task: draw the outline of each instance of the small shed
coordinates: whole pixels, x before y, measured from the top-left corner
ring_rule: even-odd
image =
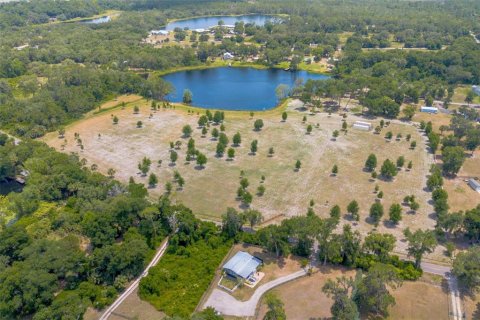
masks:
[[[362,121],[357,121],[353,124],[353,128],[360,130],[368,131],[372,129],[372,124],[368,122]]]
[[[239,279],[243,279],[247,280],[250,277],[256,272],[258,267],[262,264],[262,260],[249,254],[249,253],[243,251],[239,251],[223,266],[223,270],[229,275],[235,278]]]
[[[438,108],[436,107],[422,106],[420,109],[421,112],[430,113],[434,113],[434,114],[438,113]]]
[[[468,183],[472,189],[480,193],[480,182],[478,180],[471,178],[468,181]]]

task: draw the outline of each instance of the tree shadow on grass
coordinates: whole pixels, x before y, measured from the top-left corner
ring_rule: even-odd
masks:
[[[384,226],[389,229],[394,229],[399,225],[389,220],[384,220],[383,223]]]
[[[195,167],[195,171],[196,170],[200,171],[205,169],[205,166],[196,165]]]

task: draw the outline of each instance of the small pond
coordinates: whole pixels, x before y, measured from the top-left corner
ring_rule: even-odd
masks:
[[[16,181],[14,180],[7,180],[9,181],[4,181],[0,182],[0,195],[6,195],[11,192],[20,192],[23,188],[24,186]]]
[[[111,21],[111,17],[109,16],[104,16],[102,17],[101,17],[93,19],[82,20],[79,22],[86,24],[99,24],[106,23]]]
[[[168,23],[164,29],[168,31],[174,30],[176,28],[180,28],[182,29],[187,28],[191,30],[198,29],[206,29],[213,26],[217,26],[219,21],[222,20],[225,25],[233,25],[237,22],[243,21],[245,24],[249,23],[259,25],[264,25],[266,21],[275,21],[281,19],[277,16],[265,15],[240,15],[238,16],[212,16],[192,18],[192,19],[179,20]]]
[[[185,89],[191,90],[193,97],[192,105],[204,108],[231,110],[265,110],[274,108],[278,103],[276,92],[277,85],[284,84],[291,88],[299,78],[305,81],[309,79],[318,80],[324,80],[329,78],[329,76],[320,74],[309,73],[305,71],[298,71],[294,72],[277,69],[263,69],[245,68],[221,67],[201,70],[183,71],[165,75],[163,78],[174,86],[175,91],[167,97],[170,101],[177,102],[181,102],[183,98],[183,93]]]

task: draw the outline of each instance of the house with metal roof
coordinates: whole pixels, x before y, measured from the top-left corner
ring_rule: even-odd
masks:
[[[262,260],[249,254],[249,253],[242,251],[238,251],[223,267],[223,269],[228,275],[238,279],[238,278],[246,280],[253,275],[254,275],[258,267],[262,264]]]

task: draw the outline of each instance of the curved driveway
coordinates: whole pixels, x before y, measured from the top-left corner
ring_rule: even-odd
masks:
[[[202,308],[212,307],[222,314],[241,317],[245,317],[254,316],[258,302],[263,295],[264,294],[271,289],[279,285],[284,283],[306,275],[306,271],[302,269],[302,270],[296,272],[276,279],[262,285],[257,288],[251,298],[246,301],[240,301],[221,289],[215,288]]]

